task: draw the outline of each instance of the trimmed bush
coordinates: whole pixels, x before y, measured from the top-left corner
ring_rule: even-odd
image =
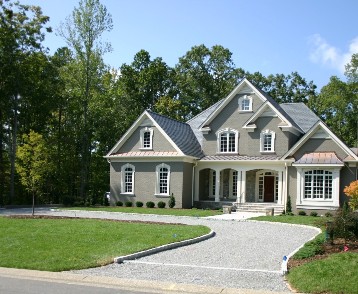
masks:
[[[326,212],[325,215],[325,217],[332,217],[333,216],[331,212]]]
[[[126,207],[132,207],[133,205],[134,204],[130,201],[126,201],[125,204]]]
[[[299,210],[298,215],[302,216],[306,216],[307,215],[305,211],[300,211]]]
[[[318,213],[314,211],[313,210],[310,214],[310,216],[315,217],[317,217]]]
[[[155,203],[151,201],[150,201],[146,203],[146,207],[149,208],[154,208],[155,207]]]
[[[117,201],[116,204],[116,206],[123,206],[123,202],[121,201]]]
[[[172,193],[169,199],[168,204],[169,208],[174,208],[176,203],[175,201],[175,197],[174,197],[173,193]]]
[[[143,202],[139,201],[136,201],[136,207],[143,207]]]
[[[165,202],[161,201],[159,201],[158,204],[158,208],[165,208],[166,204]]]

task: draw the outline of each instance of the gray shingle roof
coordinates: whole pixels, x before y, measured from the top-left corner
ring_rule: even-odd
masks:
[[[200,145],[202,145],[203,137],[203,133],[199,130],[202,125],[208,118],[221,104],[224,100],[225,99],[222,99],[211,106],[197,115],[193,118],[187,121],[187,124],[189,124],[193,131]]]
[[[294,122],[298,125],[301,130],[305,133],[318,121],[320,120],[318,116],[310,109],[303,103],[284,103],[279,105],[281,106],[281,107],[287,115],[291,117]]]
[[[200,158],[204,156],[202,152],[201,147],[189,124],[181,122],[175,120],[156,113],[149,110],[146,110],[150,115],[171,139],[177,146],[185,155]]]

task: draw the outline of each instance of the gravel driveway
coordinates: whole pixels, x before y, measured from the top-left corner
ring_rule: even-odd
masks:
[[[127,220],[156,221],[171,223],[181,223],[195,225],[206,225],[216,232],[215,237],[192,245],[166,251],[132,261],[128,261],[122,264],[113,264],[103,267],[76,271],[72,272],[88,275],[108,276],[131,279],[164,281],[188,284],[197,284],[210,286],[278,291],[289,291],[280,272],[282,257],[292,252],[317,234],[317,229],[308,227],[276,223],[239,220],[220,220],[203,218],[163,216],[81,211],[49,211],[45,210],[40,213],[61,216],[67,216]]]

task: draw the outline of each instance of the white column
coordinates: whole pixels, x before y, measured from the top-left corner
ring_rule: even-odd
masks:
[[[246,201],[246,171],[242,171],[241,188],[241,203],[245,203]]]
[[[221,183],[220,177],[221,179],[220,174],[220,170],[215,169],[216,174],[216,178],[215,195],[215,202],[219,202],[220,200],[220,181]]]
[[[283,172],[281,171],[276,172],[278,173],[278,195],[277,204],[283,204],[283,192],[284,188],[283,190],[284,185],[283,180]],[[275,181],[276,183],[276,178]]]

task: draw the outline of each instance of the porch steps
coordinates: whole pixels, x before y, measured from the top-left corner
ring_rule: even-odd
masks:
[[[272,208],[274,209],[274,214],[277,215],[281,214],[283,211],[285,206],[273,203],[250,203],[246,202],[248,203],[233,203],[237,206],[236,211],[247,212],[252,212],[265,213],[267,209]]]

